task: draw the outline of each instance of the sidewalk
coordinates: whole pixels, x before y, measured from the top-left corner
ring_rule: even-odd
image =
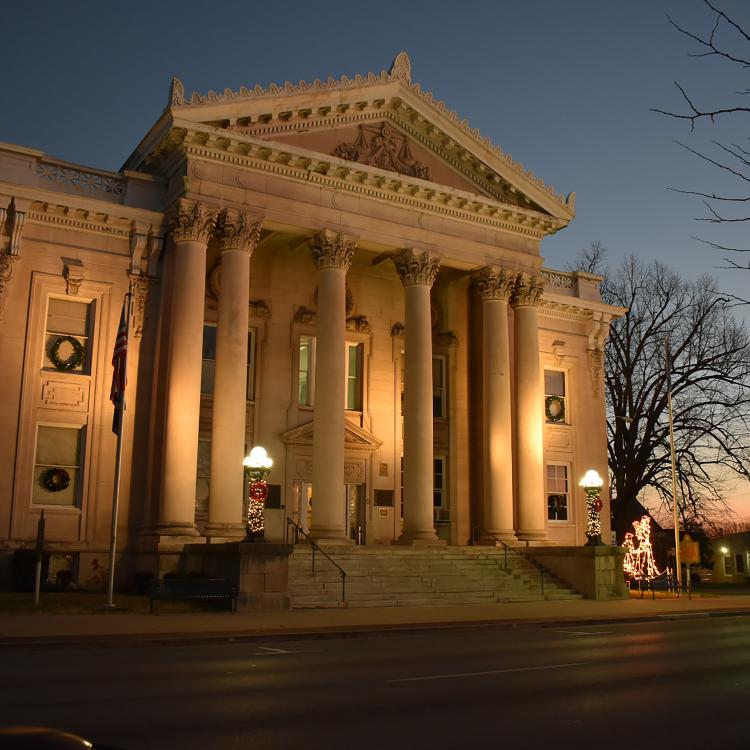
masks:
[[[494,625],[510,627],[531,626],[542,627],[558,624],[593,624],[655,620],[667,618],[750,615],[750,595],[687,599],[635,599],[599,602],[590,600],[546,601],[484,605],[370,608],[231,613],[211,612],[150,615],[146,613],[120,612],[115,611],[98,614],[16,614],[0,616],[0,646],[64,643],[152,642],[175,641],[187,642],[249,638],[318,637],[334,634],[408,631],[449,627],[472,627]]]

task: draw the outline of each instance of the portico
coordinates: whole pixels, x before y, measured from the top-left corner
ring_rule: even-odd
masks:
[[[106,509],[99,505],[112,452],[107,430],[107,355],[122,290],[135,278],[142,291],[138,308],[139,360],[128,376],[127,498],[121,538],[135,551],[207,540],[214,545],[244,536],[246,492],[241,460],[252,445],[263,445],[274,460],[265,512],[266,538],[282,539],[287,517],[309,520],[309,534],[321,544],[467,545],[479,528],[484,543],[576,544],[585,542],[585,499],[576,479],[590,468],[606,471],[601,354],[610,318],[622,312],[601,303],[597,276],[544,269],[540,252],[544,237],[565,227],[575,216],[574,195],[560,196],[412,81],[410,59],[402,52],[387,71],[337,80],[187,95],[180,80],[172,81],[167,109],[118,172],[86,178],[86,168],[69,165],[60,180],[47,156],[28,156],[30,173],[15,187],[0,158],[0,250],[6,267],[23,269],[23,283],[2,282],[0,302],[25,338],[19,351],[18,424],[0,424],[21,437],[7,458],[21,467],[0,501],[13,519],[9,539],[27,539],[44,504],[62,502],[61,496],[41,495],[37,474],[65,460],[76,486],[50,520],[50,532],[83,555],[106,543]],[[79,371],[58,371],[46,356],[48,342],[61,335],[78,336],[90,357]],[[40,453],[50,423],[72,430],[82,457]],[[74,331],[62,330],[49,300],[63,300],[82,322]],[[70,175],[78,169],[83,187],[106,183],[108,189],[84,197],[70,193]],[[58,274],[60,252],[74,244],[81,259]],[[51,205],[82,222],[79,230]]]

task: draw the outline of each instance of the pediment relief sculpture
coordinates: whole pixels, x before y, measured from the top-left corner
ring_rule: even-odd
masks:
[[[386,123],[380,123],[376,125],[360,125],[358,135],[354,142],[340,144],[334,150],[333,155],[348,161],[352,161],[422,179],[431,180],[429,168],[423,163],[416,160],[412,155],[407,138],[401,135],[397,130]]]

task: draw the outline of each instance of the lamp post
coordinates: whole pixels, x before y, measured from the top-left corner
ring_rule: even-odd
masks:
[[[248,484],[247,540],[263,540],[264,528],[263,511],[265,501],[268,495],[268,486],[267,481],[273,462],[263,447],[255,445],[242,462]]]
[[[592,469],[587,471],[579,483],[586,493],[587,513],[587,526],[586,535],[588,540],[585,546],[602,546],[601,531],[600,512],[602,508],[602,502],[600,498],[600,491],[603,484],[603,480],[595,470]]]

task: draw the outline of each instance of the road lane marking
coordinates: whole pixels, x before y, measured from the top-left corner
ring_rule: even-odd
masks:
[[[612,631],[575,631],[561,630],[557,630],[553,632],[578,636],[598,635],[607,634],[612,634]]]
[[[321,650],[288,650],[271,647],[261,646],[256,647],[266,653],[256,654],[257,655],[277,655],[298,654],[321,653]]]
[[[588,665],[590,662],[576,662],[572,663],[503,669],[473,672],[432,675],[402,678],[398,678],[387,680],[388,683],[425,681],[460,678],[513,673],[567,668]]]

